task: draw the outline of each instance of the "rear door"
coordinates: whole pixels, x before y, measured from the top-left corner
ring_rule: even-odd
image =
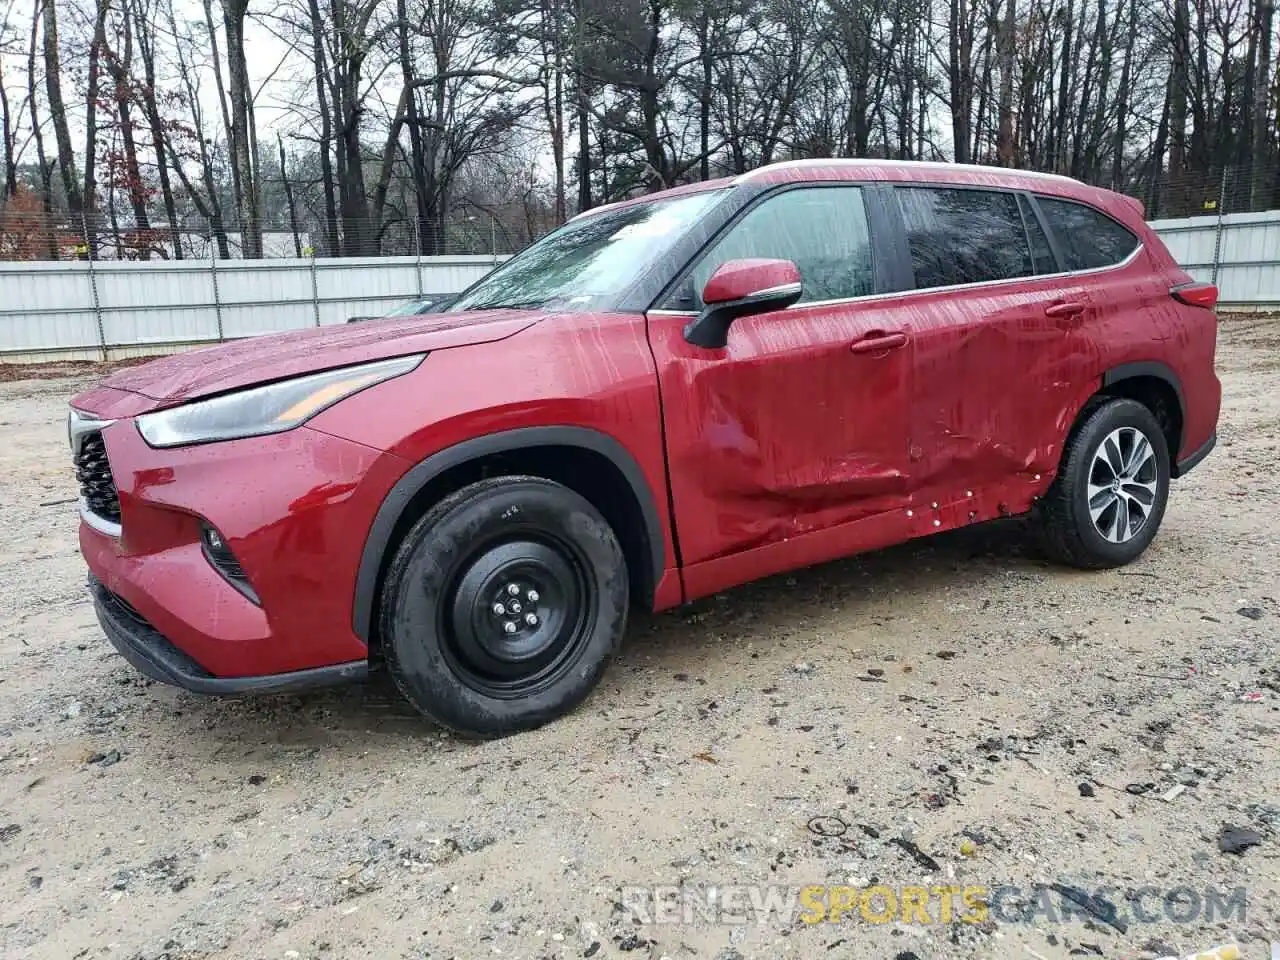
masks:
[[[916,291],[908,297],[911,317],[904,319],[916,345],[916,375],[910,429],[910,461],[916,500],[927,505],[962,502],[976,491],[1001,491],[996,501],[1013,513],[1026,508],[1039,485],[1055,468],[1067,425],[1061,421],[1091,363],[1087,330],[1095,313],[1090,282],[1064,274],[1032,204],[1017,191],[921,184],[894,188]],[[1009,486],[1027,496],[1003,497]]]
[[[648,329],[660,381],[673,503],[688,596],[857,548],[813,539],[838,526],[880,513],[902,503],[906,488],[908,403],[911,387],[910,340],[884,328],[882,312],[858,301],[877,290],[869,201],[872,189],[853,185],[814,185],[774,192],[755,201],[695,262],[671,299],[649,314]],[[685,342],[683,327],[702,305],[697,295],[716,268],[728,260],[756,257],[790,259],[800,268],[803,299],[793,307],[736,320],[724,349],[702,349]],[[747,552],[756,554],[750,565],[716,565],[717,561]]]

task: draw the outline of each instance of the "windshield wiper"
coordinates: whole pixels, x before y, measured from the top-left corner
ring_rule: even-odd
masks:
[[[465,307],[465,312],[482,310],[503,309],[536,309],[543,306],[550,301],[542,300],[531,300],[527,301],[502,301],[486,302]]]

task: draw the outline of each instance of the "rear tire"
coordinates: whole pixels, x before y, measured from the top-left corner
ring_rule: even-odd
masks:
[[[485,738],[536,728],[571,711],[591,693],[621,640],[628,610],[628,576],[624,556],[615,534],[593,505],[571,489],[541,478],[519,476],[488,479],[463,488],[435,505],[407,534],[388,571],[381,604],[381,627],[388,670],[400,692],[424,715],[458,732]]]
[[[1059,474],[1040,505],[1038,519],[1041,544],[1052,559],[1083,569],[1102,569],[1126,565],[1142,554],[1157,533],[1166,507],[1170,478],[1170,456],[1162,428],[1149,408],[1132,399],[1112,399],[1089,411],[1066,445]]]

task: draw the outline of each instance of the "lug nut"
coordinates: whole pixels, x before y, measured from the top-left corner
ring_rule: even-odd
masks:
[[[539,595],[536,590],[530,589],[527,593],[527,599],[530,603],[534,603],[536,604],[539,600]]]
[[[504,624],[504,631],[508,634],[514,634],[518,629],[518,625],[513,621],[506,621]]]
[[[525,615],[525,620],[526,624],[532,627],[536,627],[538,624],[538,619],[536,615],[531,613]]]
[[[508,608],[512,614],[520,614],[522,611],[522,605],[517,601],[509,601]]]
[[[519,585],[513,583],[507,586],[507,593],[511,596],[517,596],[520,592]]]
[[[506,613],[506,609],[503,604],[499,602],[500,603],[494,603],[492,607],[492,611],[495,616],[502,616]]]

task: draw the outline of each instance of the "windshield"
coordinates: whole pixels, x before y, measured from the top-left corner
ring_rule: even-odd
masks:
[[[652,262],[653,258],[676,242],[721,195],[723,191],[707,191],[601,212],[565,225],[536,243],[479,282],[451,306],[451,312],[497,308],[542,308],[554,306],[561,309],[580,310],[598,307],[602,301],[623,291]]]
[[[421,312],[425,307],[430,306],[432,301],[428,299],[417,299],[406,303],[391,312],[388,316],[393,317],[416,315]]]

